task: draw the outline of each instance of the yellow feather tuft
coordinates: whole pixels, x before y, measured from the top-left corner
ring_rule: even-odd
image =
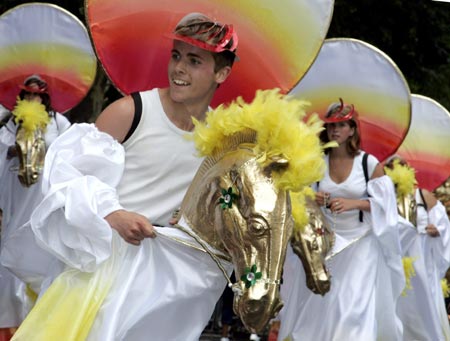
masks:
[[[323,158],[323,150],[318,135],[323,128],[323,123],[316,115],[312,115],[307,122],[302,121],[306,115],[304,108],[308,103],[285,95],[280,94],[279,89],[258,91],[252,103],[245,103],[243,99],[239,98],[227,106],[223,105],[208,113],[204,123],[194,119],[195,128],[193,138],[200,155],[205,156],[212,155],[214,151],[221,146],[228,137],[238,132],[248,129],[254,130],[257,134],[256,152],[268,155],[278,155],[288,160],[289,164],[286,170],[274,173],[273,178],[278,188],[297,192],[301,192],[303,188],[319,180],[323,177],[325,166]],[[263,157],[260,162],[265,162]]]
[[[403,257],[402,259],[405,277],[405,281],[406,281],[405,287],[402,293],[402,297],[407,295],[406,290],[411,290],[412,288],[411,282],[411,278],[416,275],[415,269],[413,264],[415,260],[415,258],[411,257]]]
[[[444,298],[449,298],[450,296],[450,287],[448,282],[446,278],[442,278],[444,279],[441,279],[441,285],[443,293]]]
[[[45,129],[47,125],[50,121],[50,118],[46,110],[44,105],[38,102],[34,101],[21,100],[18,98],[15,108],[12,112],[14,116],[14,120],[16,124],[21,124],[21,126],[25,131],[25,136],[30,137],[38,128]]]
[[[393,170],[385,166],[385,172],[391,179],[396,187],[397,195],[401,197],[404,197],[410,194],[413,194],[415,187],[417,183],[415,176],[415,171],[413,168],[406,165],[401,165],[399,160],[394,160],[393,165]]]
[[[294,220],[295,226],[294,224],[294,229],[301,232],[309,222],[309,216],[308,212],[306,208],[306,199],[307,197],[314,200],[315,196],[315,192],[313,191],[311,187],[306,187],[300,192],[290,192],[292,211],[292,215]]]

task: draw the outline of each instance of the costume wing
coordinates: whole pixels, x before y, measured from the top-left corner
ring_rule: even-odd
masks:
[[[318,113],[322,118],[331,102],[337,102],[339,97],[343,98],[346,103],[353,103],[358,114],[361,134],[361,147],[367,152],[374,155],[381,161],[395,152],[402,142],[406,135],[410,124],[411,117],[410,90],[401,72],[391,59],[384,53],[375,47],[365,42],[359,40],[339,38],[326,40],[315,62],[302,80],[290,93],[295,96],[312,102],[308,113]]]
[[[53,4],[31,3],[17,6],[4,13],[0,18],[0,103],[10,109],[15,105],[17,96],[20,91],[19,85],[23,83],[24,79],[33,74],[38,74],[47,81],[53,108],[59,112],[65,112],[79,103],[86,95],[94,81],[96,73],[97,61],[85,26],[73,15],[67,11]]]
[[[214,98],[212,106],[243,96],[246,101],[251,101],[257,89],[281,88],[282,92],[287,93],[301,78],[313,62],[325,38],[331,19],[334,0],[287,0],[280,2],[269,0],[253,0],[249,1],[231,0],[226,1],[178,0],[157,1],[145,0],[106,0],[100,1],[86,0],[86,13],[90,31],[98,57],[111,80],[121,92],[127,94],[156,87],[166,87],[168,83],[166,67],[170,57],[172,42],[168,35],[183,16],[190,12],[201,12],[223,23],[231,23],[237,31],[239,38],[237,53],[240,59],[233,67],[233,71],[225,86],[219,88]]]
[[[440,104],[431,98],[420,95],[412,94],[412,119],[410,129],[405,139],[396,153],[406,160],[416,171],[416,177],[419,187],[432,191],[445,182],[450,174],[450,113]]]

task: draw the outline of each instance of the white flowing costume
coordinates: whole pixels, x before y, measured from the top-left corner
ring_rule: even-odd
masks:
[[[299,258],[289,249],[283,273],[284,282],[281,287],[281,294],[285,305],[280,313],[281,324],[278,339],[283,340],[289,337],[294,340],[334,341],[355,340],[373,341],[378,340],[388,341],[401,339],[402,325],[395,312],[396,302],[405,284],[397,225],[397,208],[394,187],[387,175],[370,181],[366,184],[362,164],[363,152],[354,158],[352,171],[345,181],[339,184],[333,182],[327,169],[324,179],[320,181],[318,190],[330,193],[332,197],[366,199],[370,201],[371,212],[364,212],[363,222],[359,222],[359,210],[353,210],[334,215],[327,208],[323,211],[330,225],[336,233],[336,242],[333,250],[334,256],[327,262],[331,275],[331,290],[323,296],[315,294],[306,287],[306,277]],[[378,162],[374,156],[368,156],[368,174],[370,178]],[[328,155],[325,159],[328,166]]]
[[[440,280],[444,277],[446,272],[450,265],[450,223],[444,207],[439,201],[428,213],[423,205],[417,205],[417,229],[414,228],[415,234],[415,240],[404,251],[405,256],[413,257],[415,274],[411,279],[412,289],[405,291],[406,295],[399,298],[398,312],[404,326],[403,341],[415,340],[446,341],[450,340],[450,329]],[[428,224],[435,224],[441,236],[432,237],[427,234],[425,229]],[[418,190],[416,190],[415,199],[418,204],[424,204]]]
[[[75,125],[59,138],[48,152],[46,161],[50,166],[44,176],[45,199],[32,216],[33,229],[40,244],[67,264],[67,272],[75,273],[92,272],[93,276],[99,275],[101,283],[111,281],[110,286],[86,339],[93,341],[120,340],[138,341],[143,340],[165,341],[172,340],[188,341],[198,340],[226,284],[224,276],[208,254],[180,242],[195,244],[191,237],[173,227],[156,227],[157,235],[156,239],[144,239],[139,246],[128,244],[109,225],[103,218],[110,213],[121,208],[145,215],[154,225],[167,226],[173,212],[179,205],[202,160],[197,157],[193,142],[185,139],[186,132],[176,127],[167,117],[163,110],[157,89],[139,93],[142,101],[142,117],[133,134],[122,146],[109,135],[98,131],[94,125],[83,124]],[[52,327],[52,321],[42,321],[42,328]],[[225,263],[226,270],[231,270],[231,264]]]
[[[50,278],[50,274],[57,268],[58,261],[47,252],[37,246],[33,233],[28,223],[33,210],[43,198],[41,187],[42,177],[28,189],[19,182],[17,170],[20,162],[17,157],[7,159],[7,149],[15,144],[15,136],[17,127],[11,118],[0,130],[0,208],[3,212],[2,227],[0,242],[0,328],[7,327],[15,327],[20,324],[30,309],[33,303],[26,293],[26,283],[37,293],[41,292],[41,286],[45,286],[44,280]],[[48,123],[45,137],[46,143],[48,147],[57,136],[66,130],[70,125],[69,121],[57,112]]]

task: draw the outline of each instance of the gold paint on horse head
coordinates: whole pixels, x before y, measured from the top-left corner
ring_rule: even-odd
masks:
[[[262,278],[248,288],[243,281],[238,282],[243,295],[235,295],[234,310],[248,329],[259,333],[283,306],[279,296],[279,286],[288,243],[292,234],[293,222],[288,192],[277,189],[270,174],[272,170],[281,169],[287,166],[285,160],[268,158],[264,163],[260,163],[260,155],[256,155],[254,151],[255,133],[249,130],[238,134],[229,140],[222,150],[205,159],[186,194],[181,207],[181,212],[191,229],[213,248],[230,256],[233,261],[237,279],[241,278],[246,269],[255,265]],[[224,210],[219,203],[222,193],[221,189],[235,188],[239,195],[231,207]]]
[[[440,186],[434,190],[434,194],[438,200],[442,202],[446,209],[447,214],[450,218],[450,178]]]
[[[29,187],[37,182],[44,166],[46,147],[43,129],[38,128],[31,134],[26,134],[25,130],[19,125],[16,134],[16,146],[18,154],[19,162],[18,178],[22,185]]]
[[[417,223],[417,204],[415,198],[413,194],[407,194],[409,195],[397,197],[397,205],[399,214],[413,225],[416,227]]]
[[[306,286],[316,294],[324,295],[330,290],[331,282],[331,276],[325,264],[325,258],[332,248],[334,244],[335,237],[334,233],[330,228],[322,212],[316,202],[306,197],[306,208],[309,215],[309,223],[300,231],[294,231],[291,241],[291,245],[294,252],[298,255],[302,262],[306,276]]]

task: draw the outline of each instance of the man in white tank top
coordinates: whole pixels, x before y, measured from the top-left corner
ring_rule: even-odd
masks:
[[[194,128],[192,118],[203,121],[217,87],[227,79],[234,61],[238,38],[232,26],[218,23],[199,13],[193,13],[182,18],[172,34],[173,45],[168,66],[169,87],[141,92],[124,97],[108,106],[100,115],[95,124],[76,124],[58,139],[48,151],[46,159],[47,171],[43,177],[44,199],[33,213],[31,224],[35,236],[44,249],[48,250],[64,263],[67,269],[60,274],[41,298],[17,332],[17,339],[54,339],[62,340],[77,339],[96,340],[165,341],[169,340],[190,341],[198,340],[226,284],[223,274],[212,259],[206,254],[178,240],[191,238],[169,224],[172,212],[179,206],[202,160],[196,154],[193,141],[188,141],[183,137]],[[48,328],[40,322],[44,316],[60,328]],[[70,306],[70,314],[63,314],[63,309]],[[231,263],[223,265],[229,270]],[[35,335],[37,328],[42,336]],[[56,299],[63,304],[54,304]]]
[[[235,55],[238,40],[232,26],[219,24],[199,13],[191,13],[183,18],[175,28],[173,46],[168,67],[169,87],[157,90],[160,103],[154,110],[162,110],[162,114],[171,128],[183,132],[189,132],[194,128],[192,118],[203,120],[217,87],[225,81],[230,74]],[[131,96],[126,96],[113,103],[102,112],[96,122],[98,129],[107,133],[122,143],[129,134],[136,112],[136,100]],[[144,238],[155,237],[152,224],[145,216],[131,210],[120,209],[107,214],[106,221],[129,243],[139,245]],[[157,143],[161,140],[149,141],[141,138],[141,145],[146,144],[159,154],[159,158],[150,160],[152,167],[158,167],[166,160],[168,152],[172,159],[184,158],[187,154],[176,146],[168,151],[161,145]],[[185,191],[197,168],[189,169],[189,161],[171,167],[180,167],[180,175],[188,173],[190,178],[178,187],[178,203],[169,203],[176,208],[180,203]],[[169,176],[166,172],[160,176],[155,175],[154,186],[149,187],[153,189],[161,182],[165,187],[168,182],[177,181],[177,177]],[[139,191],[144,186],[136,186],[136,193],[125,192],[124,196],[133,202],[132,195],[140,196]],[[144,159],[151,159],[140,155],[140,161],[144,170],[151,171],[150,165],[145,165]],[[146,203],[151,206],[158,205],[159,199],[149,197],[144,195],[143,199],[147,198],[152,201]],[[130,137],[135,141],[134,134],[146,134],[140,130],[141,121]],[[144,116],[147,93],[140,93],[143,106]],[[126,154],[133,152],[126,141],[124,145]],[[126,165],[122,181],[128,183],[127,169]],[[121,197],[121,188],[130,188],[119,184],[119,197]],[[168,221],[156,222],[162,225],[167,225]],[[179,141],[181,147],[184,142],[182,137]],[[141,178],[131,181],[145,181]],[[139,150],[148,152],[148,148]],[[153,122],[149,122],[150,128]]]

